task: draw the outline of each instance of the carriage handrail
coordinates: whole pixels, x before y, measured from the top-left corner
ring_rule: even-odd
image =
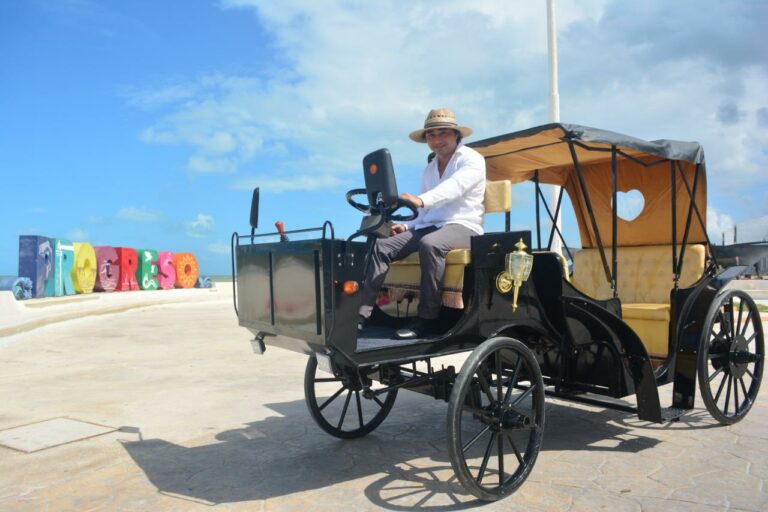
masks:
[[[237,307],[236,276],[236,245],[239,245],[239,236],[237,232],[233,232],[231,239],[231,264],[233,295],[233,303],[236,314],[236,316],[239,316],[238,305]],[[253,236],[253,230],[252,233]]]

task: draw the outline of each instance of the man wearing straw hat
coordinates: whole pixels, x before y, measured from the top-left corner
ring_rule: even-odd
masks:
[[[423,170],[420,195],[404,193],[400,197],[418,208],[417,219],[391,226],[390,238],[379,238],[375,244],[363,288],[360,329],[371,315],[376,298],[391,263],[418,251],[421,270],[420,295],[417,318],[405,329],[397,330],[396,337],[403,339],[414,339],[439,329],[438,319],[442,300],[441,285],[445,269],[445,256],[451,249],[470,248],[470,237],[483,233],[483,203],[485,188],[485,160],[479,153],[461,144],[462,138],[471,135],[472,130],[457,123],[453,112],[447,109],[433,109],[426,117],[423,128],[412,132],[409,137],[416,142],[426,143],[435,156]]]

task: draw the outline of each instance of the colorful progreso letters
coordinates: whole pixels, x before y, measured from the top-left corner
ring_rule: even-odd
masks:
[[[74,264],[74,247],[70,241],[62,239],[53,239],[54,253],[53,274],[52,279],[47,280],[45,286],[45,296],[51,296],[73,295],[75,291],[71,275]]]
[[[160,288],[165,290],[174,288],[174,285],[176,281],[176,275],[173,257],[173,253],[166,251],[160,251],[158,254],[158,272],[157,277]]]
[[[41,297],[45,296],[45,286],[47,281],[53,277],[53,246],[50,238],[38,236],[19,236],[19,277],[28,277],[33,282],[32,291],[32,297]]]
[[[137,252],[135,249],[123,247],[116,248],[118,256],[118,263],[120,270],[119,278],[117,286],[117,291],[133,291],[139,289],[136,277],[136,271],[138,267]]]
[[[184,288],[194,288],[199,276],[198,264],[193,254],[123,247],[101,246],[94,247],[86,242],[73,244],[69,240],[23,235],[19,237],[19,277],[27,277],[32,280],[32,297],[57,296],[91,293],[95,291],[103,292]]]
[[[98,246],[94,248],[97,260],[97,274],[94,290],[104,292],[111,292],[116,289],[120,272],[120,268],[118,264],[118,257],[117,252],[114,247],[108,246]]]
[[[174,265],[176,273],[176,277],[177,287],[188,288],[192,288],[197,281],[199,273],[196,258],[190,253],[178,253],[173,256]]]
[[[159,286],[158,280],[154,277],[158,274],[158,255],[157,251],[146,249],[138,249],[139,260],[139,264],[137,276],[140,288],[143,290],[157,290]]]
[[[74,267],[72,271],[73,281],[76,293],[83,294],[92,293],[96,281],[97,271],[97,257],[94,249],[89,243],[74,243]]]

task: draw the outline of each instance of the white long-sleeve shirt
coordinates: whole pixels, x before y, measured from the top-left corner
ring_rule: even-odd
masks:
[[[471,148],[459,144],[447,165],[441,178],[438,169],[438,158],[434,158],[425,168],[422,175],[420,198],[425,205],[418,209],[418,218],[404,223],[409,230],[434,226],[441,227],[446,224],[460,224],[465,226],[479,234],[483,234],[484,199],[486,176],[485,158]]]

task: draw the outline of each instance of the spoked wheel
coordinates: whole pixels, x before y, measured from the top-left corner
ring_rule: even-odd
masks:
[[[748,294],[739,290],[732,290],[723,294],[714,301],[707,316],[698,356],[698,379],[702,398],[707,409],[716,420],[723,424],[732,424],[741,420],[750,410],[756,398],[762,378],[764,357],[764,336],[759,312],[754,302]]]
[[[455,473],[465,489],[481,500],[494,501],[513,493],[526,479],[533,467],[542,443],[545,417],[544,386],[540,369],[530,350],[522,343],[511,338],[499,337],[488,340],[476,348],[462,366],[452,391],[448,408],[448,422],[449,456]]]
[[[313,418],[320,427],[328,433],[336,437],[346,439],[361,437],[371,432],[386,418],[393,406],[397,395],[397,389],[376,395],[375,383],[365,376],[352,372],[348,375],[333,375],[323,372],[318,372],[317,360],[314,356],[310,356],[306,367],[304,384],[306,403]]]

